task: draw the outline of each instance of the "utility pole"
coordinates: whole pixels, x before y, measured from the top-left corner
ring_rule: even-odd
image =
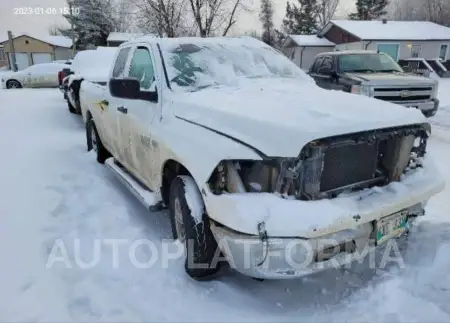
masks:
[[[75,34],[74,30],[73,17],[73,5],[72,1],[68,1],[69,8],[69,12],[71,24],[71,29],[72,47],[72,58],[76,57],[75,56],[76,48]]]
[[[11,58],[11,66],[13,71],[16,72],[18,68],[17,69],[16,58],[15,50],[14,46],[12,33],[9,29],[8,31],[8,38],[10,50]]]

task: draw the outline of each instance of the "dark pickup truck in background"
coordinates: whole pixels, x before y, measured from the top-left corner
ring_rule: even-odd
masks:
[[[435,115],[439,105],[439,100],[437,99],[438,81],[422,76],[405,72],[399,64],[392,59],[388,54],[371,51],[341,51],[322,53],[317,56],[308,74],[313,78],[318,86],[331,90],[338,90],[367,96],[401,105],[410,108],[418,108],[427,118]]]

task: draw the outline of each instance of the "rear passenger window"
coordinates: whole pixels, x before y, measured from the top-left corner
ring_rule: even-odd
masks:
[[[154,80],[155,73],[154,72],[151,55],[149,51],[146,47],[138,47],[134,53],[130,64],[129,77],[135,77],[140,81],[141,89],[149,90]]]
[[[130,49],[129,47],[120,50],[115,63],[112,75],[114,78],[118,78],[123,76],[123,74],[127,60],[127,59]]]

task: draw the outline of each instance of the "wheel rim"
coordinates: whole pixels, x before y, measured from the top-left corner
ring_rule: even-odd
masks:
[[[185,229],[182,214],[181,204],[179,200],[179,198],[175,198],[174,203],[175,223],[177,234],[177,236],[180,241],[181,242],[185,242]]]
[[[91,140],[92,148],[96,153],[97,151],[97,139],[94,127],[95,126],[91,125]]]
[[[12,88],[18,88],[20,87],[18,82],[16,81],[10,81],[9,83],[9,87]]]

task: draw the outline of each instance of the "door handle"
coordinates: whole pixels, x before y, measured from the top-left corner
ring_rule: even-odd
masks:
[[[127,110],[128,112],[127,108],[126,108],[122,106],[120,107],[118,107],[117,110],[122,113],[127,114]]]

